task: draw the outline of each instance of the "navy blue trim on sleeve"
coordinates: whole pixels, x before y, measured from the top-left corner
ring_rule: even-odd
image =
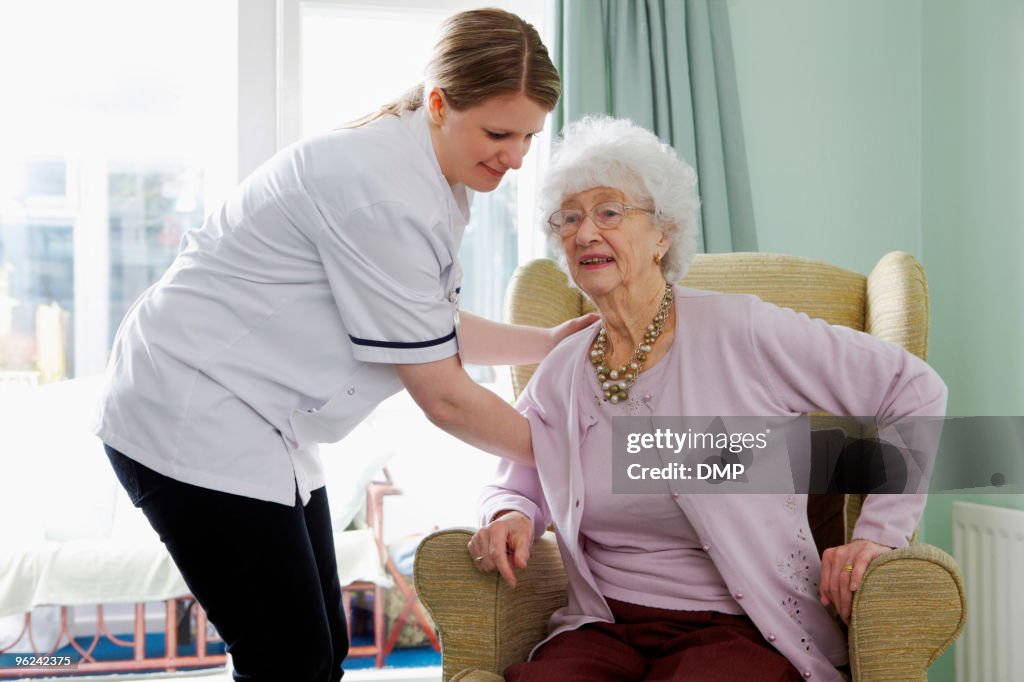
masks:
[[[451,333],[443,337],[434,340],[415,342],[396,342],[362,339],[350,335],[350,340],[357,345],[373,347],[401,349],[410,349],[430,347],[442,344],[455,338],[457,332],[453,329]]]

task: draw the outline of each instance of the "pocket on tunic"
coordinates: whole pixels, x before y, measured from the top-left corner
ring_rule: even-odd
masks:
[[[319,408],[308,410],[294,410],[290,416],[290,423],[294,437],[293,446],[298,449],[317,443],[332,443],[340,440],[351,431],[385,399],[400,391],[403,387],[392,365],[365,363],[360,369],[346,380],[339,391]]]

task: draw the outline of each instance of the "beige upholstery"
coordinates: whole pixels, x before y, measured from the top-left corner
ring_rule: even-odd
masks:
[[[442,639],[444,680],[497,680],[505,666],[523,659],[545,635],[549,614],[565,603],[565,577],[553,533],[538,539],[527,570],[520,572],[518,588],[511,590],[495,575],[479,574],[465,549],[472,532],[459,529],[439,531],[426,539],[418,550],[414,572],[418,593],[437,624]],[[894,252],[883,257],[868,277],[817,261],[780,255],[749,253],[698,255],[682,283],[686,286],[728,292],[753,293],[766,300],[839,324],[849,326],[901,345],[926,359],[929,321],[927,286],[922,266],[909,254]],[[953,559],[936,547],[916,544],[881,556],[872,563],[855,598],[849,637],[851,664],[855,682],[897,681],[925,682],[927,667],[953,642],[963,628],[966,616],[962,577]],[[591,303],[574,288],[552,260],[536,260],[518,269],[508,288],[507,315],[510,322],[549,327],[592,309]],[[846,537],[858,517],[862,500],[852,495],[845,502]],[[512,381],[518,395],[536,367],[515,367]]]

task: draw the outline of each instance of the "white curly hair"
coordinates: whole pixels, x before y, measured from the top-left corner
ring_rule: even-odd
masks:
[[[671,244],[661,261],[662,274],[668,282],[676,282],[684,276],[696,251],[697,213],[700,204],[697,189],[697,177],[693,168],[679,158],[671,146],[663,143],[651,132],[629,120],[600,115],[586,117],[567,126],[554,149],[540,191],[540,206],[543,213],[544,228],[549,236],[549,243],[562,268],[567,271],[561,238],[547,227],[547,217],[559,209],[565,197],[597,187],[613,188],[623,192],[644,205],[654,207],[654,225],[671,238]]]

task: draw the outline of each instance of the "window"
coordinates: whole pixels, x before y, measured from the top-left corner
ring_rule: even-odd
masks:
[[[162,274],[177,252],[182,233],[201,224],[205,208],[220,200],[235,182],[236,3],[175,0],[140,3],[129,0],[43,0],[0,4],[0,90],[4,95],[0,124],[0,388],[102,372],[117,324],[135,298]]]
[[[177,255],[182,237],[188,230],[201,228],[205,214],[202,193],[202,170],[187,162],[144,162],[112,164],[107,177],[109,216],[108,239],[110,265],[108,339],[112,339],[119,323],[137,297],[161,276]]]
[[[279,148],[302,135],[330,128],[374,109],[419,81],[440,21],[452,12],[480,5],[467,0],[353,1],[249,0],[245,3],[167,0],[140,3],[129,0],[42,0],[0,4],[0,64],[19,66],[0,70],[0,89],[6,101],[0,112],[0,386],[101,373],[118,323],[132,301],[163,272],[177,251],[179,238],[230,192],[240,179]],[[489,317],[500,319],[504,287],[517,262],[544,253],[531,198],[540,143],[523,168],[494,193],[477,196],[463,246],[465,308]],[[540,27],[543,0],[492,2],[506,6]]]

